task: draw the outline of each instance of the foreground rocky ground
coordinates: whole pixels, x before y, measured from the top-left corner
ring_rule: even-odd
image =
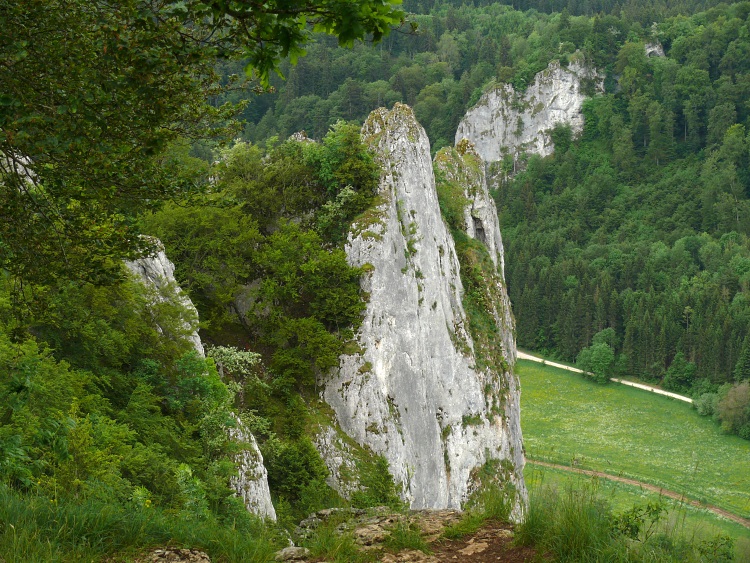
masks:
[[[418,563],[461,562],[471,563],[498,562],[506,563],[545,562],[551,560],[532,548],[515,546],[513,542],[514,532],[511,524],[490,520],[468,526],[465,514],[453,510],[396,512],[383,507],[369,510],[345,509],[330,509],[317,512],[302,522],[293,535],[296,546],[283,549],[276,553],[275,561],[300,563],[349,562]],[[211,563],[211,559],[201,551],[188,549],[157,549],[140,559],[138,563]]]
[[[296,561],[314,563],[334,560],[336,553],[315,557],[314,552],[316,545],[320,545],[320,538],[332,530],[341,538],[350,538],[361,553],[361,560],[378,561],[385,563],[483,562],[510,562],[545,561],[534,549],[514,546],[512,525],[495,521],[487,521],[477,529],[472,530],[465,525],[464,514],[451,510],[429,511],[414,511],[404,514],[382,508],[369,511],[341,511],[333,509],[321,511],[302,522],[296,532],[300,542],[313,548],[289,548],[278,553],[276,561]]]

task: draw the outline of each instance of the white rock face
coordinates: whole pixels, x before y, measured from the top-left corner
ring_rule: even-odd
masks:
[[[157,298],[162,300],[175,299],[186,309],[187,315],[184,319],[185,336],[191,343],[201,357],[205,356],[204,349],[197,331],[198,313],[189,297],[179,287],[174,277],[174,265],[167,257],[160,241],[157,246],[158,250],[154,256],[145,257],[134,261],[126,261],[126,265],[130,271],[140,278],[144,285],[155,289],[157,293]]]
[[[463,139],[467,139],[473,143],[485,163],[500,161],[506,155],[512,155],[516,161],[523,152],[549,156],[554,149],[549,132],[558,123],[569,123],[575,135],[582,133],[584,120],[581,111],[583,102],[586,98],[582,91],[582,80],[593,80],[597,91],[603,91],[603,78],[596,71],[576,62],[563,69],[557,61],[552,61],[546,70],[536,75],[535,80],[524,93],[518,94],[510,84],[498,86],[486,92],[475,106],[469,110],[460,123],[455,138],[456,145]]]
[[[363,354],[341,356],[340,369],[324,380],[323,396],[335,412],[340,426],[350,437],[386,458],[403,497],[412,508],[460,508],[470,495],[480,468],[488,462],[500,467],[503,478],[514,485],[516,492],[515,518],[520,517],[528,499],[522,473],[524,462],[520,428],[518,383],[511,373],[478,372],[462,303],[463,290],[454,243],[440,214],[427,136],[409,108],[398,103],[392,111],[375,110],[363,128],[363,136],[376,150],[384,166],[380,187],[381,201],[376,210],[353,226],[346,249],[350,263],[370,269],[362,288],[369,293],[369,301],[358,337]],[[477,200],[477,216],[490,218],[481,210],[491,204]],[[497,237],[493,254],[502,263],[501,241]],[[482,228],[494,238],[497,225],[488,225]],[[507,362],[512,366],[514,345],[508,349]]]
[[[645,44],[645,50],[647,57],[652,58],[652,57],[663,58],[665,57],[665,53],[662,44],[658,42],[648,43]]]
[[[247,447],[237,455],[236,460],[238,468],[238,476],[230,479],[230,484],[238,496],[242,498],[248,511],[262,518],[276,520],[276,514],[271,499],[267,478],[267,472],[263,462],[263,458],[253,434],[245,427],[238,417],[234,417],[237,424],[235,428],[229,428],[229,434],[230,438]]]
[[[464,139],[453,149],[443,148],[435,157],[434,167],[445,179],[463,187],[463,194],[468,203],[464,209],[464,230],[468,236],[484,243],[496,270],[496,276],[491,281],[492,303],[495,308],[492,312],[500,333],[504,357],[513,366],[516,360],[515,326],[509,297],[505,288],[504,265],[504,250],[497,212],[497,208],[489,193],[485,171],[482,160],[475,148],[468,140]]]
[[[332,427],[328,426],[320,430],[315,436],[314,443],[329,471],[329,475],[326,479],[326,483],[344,498],[351,499],[352,495],[361,487],[357,477],[359,472],[356,465],[356,461],[346,444]]]
[[[230,480],[230,484],[243,500],[248,510],[261,517],[275,520],[276,516],[271,500],[267,479],[267,472],[263,464],[263,459],[254,437],[236,416],[237,427],[228,429],[229,437],[247,446],[236,457],[238,476]],[[126,262],[126,266],[147,286],[156,289],[156,298],[161,300],[176,299],[184,307],[187,313],[184,323],[184,332],[181,336],[187,338],[201,357],[205,357],[204,347],[197,331],[198,313],[189,297],[181,290],[174,277],[174,265],[166,256],[163,246],[159,241],[157,253],[153,256]]]

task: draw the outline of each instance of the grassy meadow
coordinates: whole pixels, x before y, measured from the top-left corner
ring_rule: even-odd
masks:
[[[643,506],[650,502],[661,501],[667,509],[668,515],[662,523],[663,531],[668,533],[673,531],[680,535],[701,540],[712,538],[719,534],[725,534],[735,539],[736,547],[739,553],[746,553],[750,561],[750,530],[732,521],[719,517],[710,511],[699,509],[639,487],[604,479],[579,474],[552,468],[543,467],[528,463],[525,468],[524,475],[531,496],[538,494],[546,486],[562,491],[569,487],[578,490],[586,488],[594,489],[598,497],[606,500],[612,507],[614,513],[621,513],[635,506]]]
[[[713,504],[744,517],[750,517],[750,441],[722,433],[720,427],[710,419],[699,416],[689,404],[614,383],[600,385],[573,373],[528,361],[518,361],[516,370],[521,382],[522,423],[526,452],[528,458],[601,471],[643,481],[681,493],[690,498]]]

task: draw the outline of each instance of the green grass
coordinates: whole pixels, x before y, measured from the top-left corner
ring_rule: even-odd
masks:
[[[62,563],[99,561],[114,556],[118,560],[128,560],[150,548],[168,546],[197,548],[206,551],[214,561],[231,562],[264,562],[270,560],[283,541],[273,528],[245,515],[234,525],[227,522],[220,523],[213,519],[196,521],[160,509],[136,510],[100,501],[60,501],[33,494],[22,495],[0,484],[0,561],[32,563]]]
[[[527,361],[519,361],[516,366],[522,389],[522,423],[526,452],[529,458],[602,471],[651,483],[686,495],[691,498],[719,506],[744,517],[750,517],[750,441],[722,433],[718,425],[708,418],[700,417],[689,404],[617,384],[598,385],[577,374]]]
[[[643,506],[650,502],[662,501],[668,510],[668,516],[665,522],[669,527],[674,528],[690,539],[705,540],[724,533],[735,539],[738,551],[747,554],[750,561],[750,530],[737,523],[722,518],[709,511],[696,508],[639,487],[556,469],[543,467],[528,463],[524,471],[525,481],[532,496],[545,486],[560,490],[564,490],[569,487],[580,489],[595,487],[599,497],[607,501],[614,513],[621,513],[637,505]]]
[[[509,521],[515,497],[515,491],[502,489],[493,483],[485,483],[474,493],[465,507],[466,509],[460,521],[445,528],[442,534],[443,539],[453,540],[461,538],[474,533],[478,530],[489,520],[505,522]]]
[[[477,532],[484,524],[487,520],[482,514],[471,511],[467,511],[459,522],[456,523],[445,528],[442,534],[442,537],[449,540],[459,539]]]
[[[385,539],[384,543],[385,547],[397,552],[403,549],[417,550],[427,554],[431,553],[429,547],[420,530],[417,524],[400,521],[396,524]]]
[[[530,493],[530,505],[525,522],[516,528],[516,542],[522,545],[533,545],[538,549],[553,555],[556,561],[582,563],[598,563],[604,561],[631,563],[694,563],[743,562],[750,561],[750,531],[730,522],[723,521],[710,514],[637,487],[559,470],[530,465],[524,470]],[[645,508],[647,504],[657,507],[654,512],[645,514],[642,519],[622,519],[623,512],[632,514],[633,507]],[[616,522],[631,522],[635,527],[621,528]]]
[[[354,539],[350,533],[342,533],[338,531],[333,523],[326,523],[318,528],[312,537],[304,542],[303,545],[309,548],[313,556],[337,563],[364,563],[374,561],[374,554],[369,554],[360,550]]]

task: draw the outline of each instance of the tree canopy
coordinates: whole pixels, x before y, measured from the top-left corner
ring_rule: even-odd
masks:
[[[256,73],[264,84],[268,85],[268,76],[271,71],[278,71],[278,62],[288,57],[294,65],[298,57],[305,54],[304,46],[311,40],[313,30],[337,37],[339,46],[352,46],[356,41],[371,35],[373,42],[378,42],[390,31],[391,27],[404,22],[405,13],[398,9],[402,0],[368,0],[353,2],[346,0],[274,0],[263,3],[261,8],[258,3],[232,2],[225,0],[195,0],[187,4],[186,10],[210,15],[213,26],[224,31],[244,45],[244,54],[248,60],[248,69]]]
[[[147,241],[138,237],[137,216],[145,210],[157,208],[164,199],[197,189],[195,174],[182,172],[170,146],[175,140],[226,137],[237,109],[233,104],[211,105],[218,93],[232,87],[232,80],[221,80],[214,70],[217,60],[246,56],[251,71],[264,83],[283,57],[298,58],[313,29],[335,35],[343,45],[370,36],[377,41],[402,19],[397,0],[371,0],[355,3],[333,0],[244,3],[223,1],[126,0],[121,2],[93,1],[32,0],[22,3],[0,0],[0,83],[4,84],[0,100],[0,268],[23,282],[48,284],[62,277],[100,282],[119,272],[121,259],[142,252]]]

